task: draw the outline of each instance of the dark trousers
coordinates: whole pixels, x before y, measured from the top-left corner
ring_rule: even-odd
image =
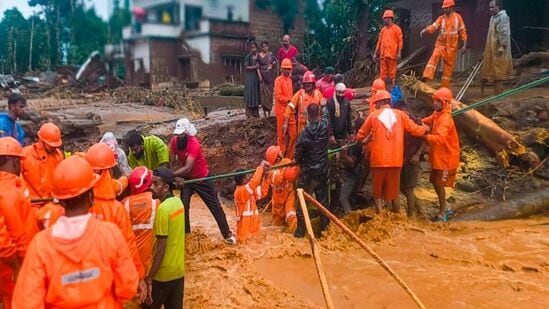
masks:
[[[320,203],[331,211],[332,211],[330,206],[328,202],[328,192],[329,188],[328,183],[328,177],[327,173],[320,173],[322,174],[306,175],[302,174],[300,178],[298,183],[298,187],[304,189],[304,191],[311,195],[314,194],[316,198]],[[305,224],[303,213],[298,204],[296,208],[297,220],[298,218],[297,228],[293,236],[300,237],[304,237],[306,233],[306,229]],[[320,216],[320,222],[321,230],[324,230],[329,224],[329,219],[321,213]]]
[[[165,309],[179,309],[183,308],[184,288],[184,277],[182,278],[166,282],[162,282],[153,280],[152,285],[152,295],[153,303],[150,305],[142,305],[142,308],[147,309],[160,309],[163,305]]]
[[[191,196],[196,192],[206,205],[214,217],[223,237],[226,238],[231,236],[231,232],[224,212],[219,201],[216,188],[212,180],[207,180],[202,182],[189,184],[184,185],[180,192],[180,196],[185,208],[185,233],[190,233],[190,220],[189,213]]]

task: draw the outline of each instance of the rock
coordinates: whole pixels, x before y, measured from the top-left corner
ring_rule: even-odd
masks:
[[[458,182],[457,181],[456,186],[457,188],[462,191],[469,192],[473,192],[478,190],[478,187],[472,182],[468,180],[462,180]]]

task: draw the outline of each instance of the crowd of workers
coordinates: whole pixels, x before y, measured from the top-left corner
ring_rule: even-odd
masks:
[[[445,61],[441,87],[433,94],[434,112],[421,120],[411,114],[404,100],[393,100],[390,90],[395,83],[397,64],[402,48],[402,31],[393,23],[394,15],[390,9],[383,14],[384,24],[375,52],[380,64],[380,77],[373,82],[368,114],[356,116],[350,108],[355,93],[344,84],[342,75],[327,66],[324,76],[317,81],[314,74],[296,60],[297,50],[286,35],[276,58],[268,52],[268,44],[262,43],[262,53],[252,52],[247,59],[246,86],[259,87],[245,90],[248,116],[258,116],[260,104],[267,115],[274,106],[277,125],[276,145],[268,147],[265,158],[249,179],[244,175],[235,176],[236,234],[231,231],[212,180],[206,179],[210,174],[194,125],[186,118],[178,119],[169,144],[157,137],[131,132],[126,135],[127,156],[112,133],[108,132],[85,152],[70,153],[62,151],[62,132],[54,123],[44,123],[37,132],[38,140],[25,146],[24,130],[16,120],[25,116],[26,99],[15,93],[8,98],[8,112],[0,115],[0,214],[0,304],[5,308],[62,308],[85,307],[120,308],[126,302],[133,301],[145,308],[182,308],[185,268],[185,234],[190,233],[190,216],[191,196],[196,193],[210,210],[226,243],[232,245],[245,242],[260,231],[261,224],[256,202],[270,195],[273,225],[284,226],[297,237],[305,236],[304,219],[300,207],[296,207],[295,187],[301,187],[333,212],[337,200],[345,213],[352,210],[350,199],[362,187],[369,171],[372,178],[372,192],[376,214],[386,205],[394,212],[400,212],[400,191],[406,196],[408,215],[420,211],[415,202],[413,192],[418,176],[418,161],[428,147],[431,167],[430,180],[438,196],[440,207],[432,221],[445,221],[447,217],[445,187],[453,187],[460,154],[458,135],[452,117],[452,91],[448,88],[459,39],[466,43],[467,35],[461,17],[453,11],[455,1],[445,0],[442,7],[445,13],[421,33],[440,31],[433,54],[423,76],[431,80],[440,57]],[[496,1],[490,1],[492,16],[485,57],[482,79],[500,80],[512,67],[501,68],[504,58],[509,56],[508,19]],[[331,172],[340,167],[341,184],[338,198],[329,198]],[[328,155],[329,148],[338,148],[342,150],[335,158]],[[320,215],[321,229],[328,227],[329,220]],[[280,76],[274,78],[273,73],[280,62]],[[180,190],[180,198],[173,195],[176,189]]]

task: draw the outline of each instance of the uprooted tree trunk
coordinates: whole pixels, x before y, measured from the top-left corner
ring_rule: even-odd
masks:
[[[469,136],[483,145],[495,154],[499,163],[505,167],[509,167],[511,159],[515,158],[529,167],[536,167],[539,163],[539,157],[532,151],[526,147],[513,135],[502,128],[492,120],[475,110],[470,110],[453,117],[458,126],[464,130]],[[419,99],[432,105],[432,95],[436,90],[412,76],[405,75],[401,77],[401,84],[408,89]],[[458,101],[452,99],[452,106],[454,111],[461,109],[468,106]]]
[[[508,219],[518,218],[522,218],[549,210],[549,191],[545,188],[504,202],[496,202],[495,204],[473,211],[468,211],[458,215],[451,221],[462,221],[477,220],[488,221]]]

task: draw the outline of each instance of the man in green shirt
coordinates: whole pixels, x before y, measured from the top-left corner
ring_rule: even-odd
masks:
[[[149,170],[154,170],[162,166],[167,167],[169,162],[169,150],[166,144],[159,137],[152,135],[145,137],[136,132],[130,132],[128,134],[126,143],[129,149],[128,162],[132,169],[138,166],[146,166]]]
[[[161,167],[153,171],[153,176],[151,188],[154,198],[160,199],[161,203],[157,209],[154,224],[154,230],[156,238],[151,268],[145,280],[148,286],[148,308],[161,308],[162,304],[167,309],[179,309],[183,307],[185,264],[185,228],[184,209],[183,204],[180,199],[171,195],[174,188],[174,177],[172,171],[164,167]]]

